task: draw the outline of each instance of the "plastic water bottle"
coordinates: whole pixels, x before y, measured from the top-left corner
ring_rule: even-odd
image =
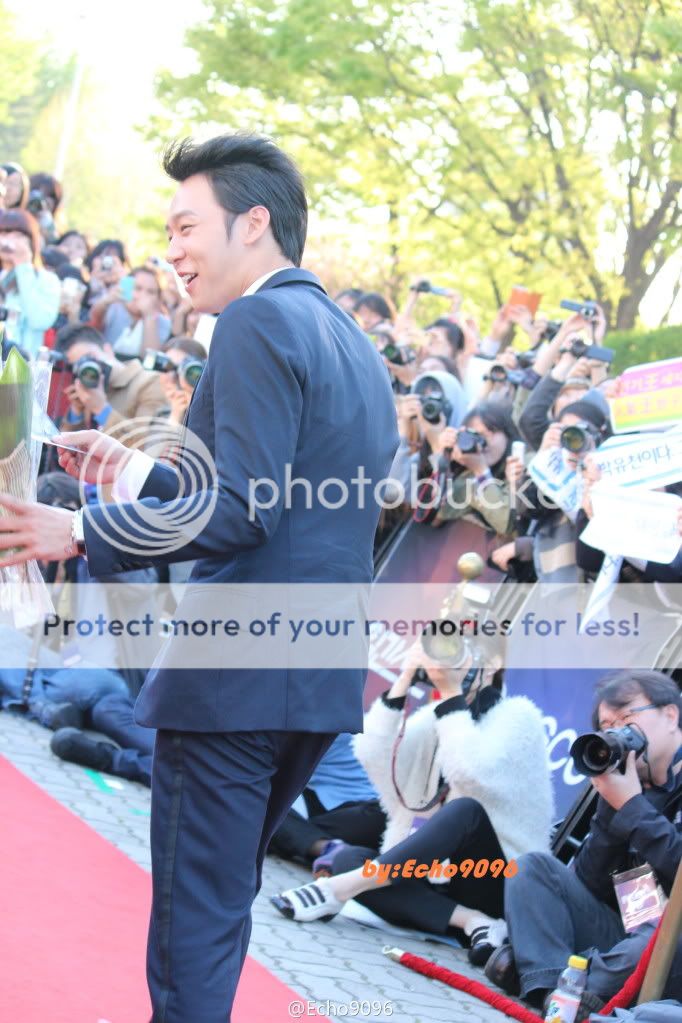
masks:
[[[562,973],[557,987],[552,994],[544,1023],[575,1023],[576,1018],[582,994],[585,989],[587,980],[588,960],[580,956],[573,955],[569,958],[567,967]]]

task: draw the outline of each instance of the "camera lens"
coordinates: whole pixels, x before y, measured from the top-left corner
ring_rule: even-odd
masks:
[[[98,366],[92,364],[81,367],[78,373],[78,378],[85,388],[94,389],[98,387],[100,380],[100,371]]]
[[[577,425],[564,427],[561,432],[560,441],[561,447],[574,454],[578,454],[584,451],[588,448],[590,441],[589,433],[581,427]]]
[[[195,388],[199,381],[203,372],[204,364],[202,361],[189,359],[182,363],[179,369],[179,375],[191,388]]]
[[[433,622],[425,629],[422,635],[422,646],[427,656],[433,660],[450,667],[460,667],[465,661],[470,648],[464,638],[459,635],[456,622],[450,619],[442,619]]]

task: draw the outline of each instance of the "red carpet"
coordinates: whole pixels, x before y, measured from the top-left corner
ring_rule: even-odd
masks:
[[[150,875],[0,757],[0,831],[3,837],[0,864],[0,1017],[4,1023],[149,1023],[150,1008],[144,972],[147,921],[151,890]],[[278,1023],[289,1019],[288,1004],[298,996],[253,959],[247,959],[233,1013],[233,1023]]]

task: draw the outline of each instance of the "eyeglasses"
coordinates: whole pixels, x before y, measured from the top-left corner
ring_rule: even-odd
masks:
[[[627,719],[632,715],[651,709],[658,709],[658,705],[654,704],[650,704],[637,707],[625,709],[624,715],[621,721],[621,724],[626,724],[628,723]],[[619,722],[617,721],[607,724],[602,724],[600,728],[604,729],[612,728],[618,726]]]

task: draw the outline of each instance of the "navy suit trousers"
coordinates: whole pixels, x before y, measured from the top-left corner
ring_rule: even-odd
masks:
[[[232,1004],[249,943],[252,903],[261,885],[262,864],[269,841],[335,737],[331,734],[273,731],[206,733],[158,730],[154,753],[152,791],[151,846],[153,873],[153,897],[148,948],[147,973],[153,1008],[153,1023],[229,1023]]]

